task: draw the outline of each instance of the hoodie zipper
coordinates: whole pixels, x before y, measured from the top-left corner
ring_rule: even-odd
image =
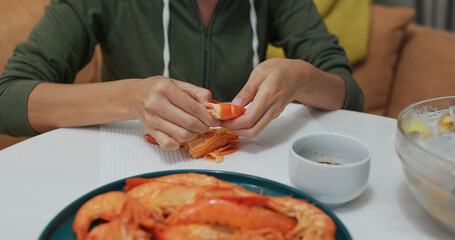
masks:
[[[211,19],[207,28],[203,27],[202,28],[203,30],[204,37],[203,50],[203,66],[202,87],[204,88],[208,88],[209,86],[209,76],[208,78],[209,70],[209,57],[208,53],[209,49],[209,40],[213,23],[214,20],[223,2],[223,0],[219,0],[216,7],[215,8]],[[193,0],[194,6],[194,8],[197,12],[200,17],[199,12],[197,4],[195,0]],[[200,23],[202,27],[203,26],[203,22],[200,19]]]
[[[204,29],[204,35],[203,54],[203,72],[202,87],[204,88],[208,88],[208,79],[207,75],[208,69],[208,31],[209,31],[208,28],[206,29]]]

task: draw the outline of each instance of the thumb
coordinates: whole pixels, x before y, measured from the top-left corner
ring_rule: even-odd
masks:
[[[232,101],[231,104],[236,105],[242,106],[243,107],[249,104],[254,98],[257,92],[259,87],[264,80],[265,78],[265,74],[260,71],[259,72],[256,68],[251,74],[246,84]]]
[[[177,86],[183,91],[197,101],[197,102],[202,103],[208,102],[211,99],[212,95],[211,91],[207,89],[196,86],[189,83],[178,81],[176,81]]]
[[[197,87],[197,89],[192,89],[190,90],[194,90],[189,92],[190,96],[192,96],[197,102],[202,103],[209,102],[212,97],[212,94],[210,90],[202,88]]]

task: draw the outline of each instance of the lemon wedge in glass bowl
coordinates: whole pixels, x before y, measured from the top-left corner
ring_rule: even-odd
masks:
[[[411,105],[403,110],[398,117],[398,125],[395,144],[395,148],[400,158],[408,185],[418,201],[433,218],[452,233],[455,235],[455,127],[453,124],[455,108],[455,96],[425,100]]]

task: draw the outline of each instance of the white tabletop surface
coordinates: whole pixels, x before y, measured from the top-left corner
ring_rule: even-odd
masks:
[[[27,140],[0,151],[0,217],[0,239],[37,239],[48,223],[66,206],[84,194],[100,186],[100,135],[99,126],[91,127],[58,129]],[[311,110],[313,115],[327,131],[342,133],[358,138],[368,144],[373,152],[369,183],[362,195],[341,208],[334,209],[335,213],[345,225],[354,239],[454,239],[454,237],[432,220],[418,203],[407,186],[399,159],[394,149],[396,123],[395,119],[368,114],[342,110],[327,112]]]

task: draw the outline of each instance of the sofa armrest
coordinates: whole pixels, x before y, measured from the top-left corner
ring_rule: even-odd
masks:
[[[2,1],[0,0],[0,37],[0,63],[0,75],[4,70],[4,68],[7,63],[8,59],[12,56],[14,48],[21,42],[25,41],[31,30],[38,22],[44,13],[44,7],[49,4],[49,0],[26,0]],[[75,83],[99,82],[101,78],[101,66],[102,58],[99,45],[95,50],[94,56],[90,63],[81,70],[76,76]],[[17,138],[0,134],[0,150],[1,150],[11,145],[26,139],[25,137]]]
[[[30,137],[13,137],[6,135],[0,134],[0,150],[4,150],[3,149],[19,142],[25,140],[29,138]]]
[[[353,75],[364,92],[365,100],[365,106],[364,111],[371,114],[385,115],[387,104],[390,98],[392,84],[396,65],[399,54],[405,35],[406,29],[412,20],[415,14],[414,10],[410,8],[391,7],[375,4],[371,6],[371,27],[369,47],[366,59],[364,61],[354,65]]]
[[[396,72],[392,88],[392,93],[387,108],[386,115],[390,117],[397,117],[401,110],[412,103],[430,98],[455,95],[455,33],[420,26],[412,23],[407,29],[403,46],[396,68]]]

